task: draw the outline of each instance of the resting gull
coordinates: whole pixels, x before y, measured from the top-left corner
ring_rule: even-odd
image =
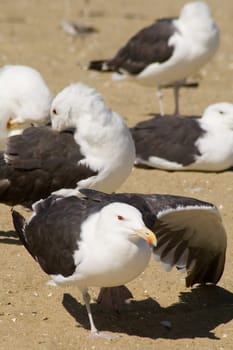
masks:
[[[21,133],[23,129],[33,124],[35,126],[48,124],[49,119],[49,113],[52,99],[52,95],[49,89],[41,75],[37,70],[28,66],[16,65],[7,65],[0,68],[0,149],[4,151],[7,137],[13,135]]]
[[[136,165],[144,165],[156,168],[168,170],[176,170],[223,171],[233,166],[233,103],[217,103],[208,106],[201,117],[188,117],[184,118],[176,116],[157,116],[152,119],[145,121],[139,123],[130,130],[135,141],[136,151]]]
[[[112,111],[105,105],[102,95],[95,90],[81,83],[70,85],[60,92],[54,99],[51,106],[51,118],[52,128],[46,127],[33,127],[25,129],[21,135],[16,135],[9,138],[6,151],[0,158],[0,202],[10,205],[21,204],[29,208],[36,201],[47,196],[53,192],[61,189],[62,194],[70,195],[75,188],[87,187],[109,192],[115,191],[125,180],[131,172],[135,158],[135,146],[129,130],[120,115]],[[66,129],[75,128],[72,130]]]
[[[75,282],[82,294],[87,310],[92,335],[100,335],[94,323],[90,307],[90,297],[87,289],[92,286],[103,287],[112,287],[122,285],[136,278],[146,267],[152,253],[157,260],[161,260],[167,271],[174,266],[181,270],[187,270],[188,274],[186,280],[187,287],[197,283],[217,283],[221,276],[224,268],[226,245],[226,235],[219,212],[214,205],[194,199],[169,195],[141,194],[107,194],[88,189],[82,189],[80,199],[78,196],[64,197],[53,195],[44,200],[39,201],[33,205],[34,212],[27,222],[18,212],[13,211],[13,220],[16,231],[23,244],[29,252],[56,284]]]
[[[179,88],[185,84],[185,79],[200,69],[215,53],[219,45],[219,30],[212,17],[209,6],[204,2],[198,1],[185,4],[181,10],[179,18],[168,18],[160,19],[151,25],[141,30],[132,37],[116,54],[112,59],[93,61],[89,63],[88,69],[92,69],[105,72],[110,71],[117,72],[112,76],[116,79],[129,79],[146,86],[157,86],[160,105],[160,114],[163,115],[164,111],[162,100],[161,88],[171,85],[174,89],[175,99],[175,114],[179,114]]]

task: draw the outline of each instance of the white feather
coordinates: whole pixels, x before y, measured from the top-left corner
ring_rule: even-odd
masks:
[[[102,95],[95,90],[81,83],[76,83],[68,86],[55,97],[51,107],[51,113],[52,127],[57,130],[61,130],[70,127],[76,127],[76,131],[74,137],[76,141],[80,146],[84,159],[80,162],[94,170],[99,174],[78,182],[78,188],[87,187],[110,193],[116,190],[125,180],[131,172],[135,158],[135,148],[133,140],[129,131],[121,116],[108,108],[105,104]]]

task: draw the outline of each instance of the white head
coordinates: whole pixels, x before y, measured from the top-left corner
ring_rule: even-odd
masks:
[[[178,40],[178,42],[183,42],[184,48],[187,52],[186,55],[191,61],[195,58],[193,62],[193,72],[198,69],[210,59],[216,51],[219,46],[220,40],[220,33],[219,29],[214,20],[212,16],[211,11],[207,3],[200,1],[186,3],[181,10],[179,19],[174,22],[178,30],[174,40]],[[181,40],[178,38],[186,38],[185,40]],[[186,40],[188,44],[186,47]]]
[[[210,8],[206,2],[200,1],[195,1],[197,2],[192,2],[185,4],[181,10],[179,18],[183,21],[188,23],[189,22],[195,20],[202,21],[206,19],[212,18],[212,16]]]
[[[223,103],[219,103],[213,104],[207,107],[204,112],[202,118],[202,120],[210,124],[211,125],[216,124],[220,126],[220,125],[229,129],[233,130],[233,105],[232,103],[222,102]]]
[[[52,127],[57,130],[61,130],[72,127],[76,127],[80,120],[91,115],[96,119],[98,118],[100,113],[109,112],[109,110],[104,103],[102,95],[92,88],[80,82],[78,83],[71,84],[62,90],[54,99],[52,103],[50,113],[51,115]]]
[[[99,216],[97,224],[98,226],[98,233],[106,235],[110,237],[113,235],[119,235],[132,242],[137,241],[140,239],[143,239],[148,242],[148,244],[156,246],[156,238],[154,233],[146,227],[143,221],[142,215],[140,211],[134,207],[130,205],[123,203],[117,202],[113,202],[103,207],[99,213]]]
[[[49,120],[49,112],[52,99],[52,95],[45,82],[39,72],[31,67],[15,65],[8,65],[10,66],[5,66],[0,69],[0,135],[3,145],[5,140],[8,136],[22,132],[22,130],[31,125],[39,126],[38,125],[46,124]]]
[[[135,158],[135,146],[131,135],[121,116],[114,112],[105,105],[102,95],[95,90],[81,83],[77,83],[70,85],[60,92],[54,99],[51,106],[51,116],[52,128],[59,131],[72,127],[77,129],[74,135],[76,143],[80,146],[81,152],[85,158],[85,165],[98,172],[98,176],[83,180],[78,183],[78,187],[85,187],[111,193],[117,189],[125,180],[129,175],[132,169]]]

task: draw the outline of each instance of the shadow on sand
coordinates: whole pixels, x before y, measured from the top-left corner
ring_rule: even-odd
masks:
[[[125,333],[125,334],[155,339],[160,338],[172,339],[191,338],[199,337],[213,339],[219,339],[214,335],[214,330],[217,326],[227,323],[233,319],[233,293],[230,292],[220,287],[209,285],[195,288],[187,292],[182,292],[179,297],[179,302],[163,309],[156,301],[151,298],[140,301],[132,301],[129,305],[125,305],[121,313],[111,312],[104,310],[100,305],[92,304],[91,306],[95,323],[97,327],[100,331],[110,331],[114,333]],[[85,328],[89,330],[89,324],[85,306],[80,304],[69,294],[64,294],[63,301],[63,305],[73,318]],[[162,320],[171,322],[171,328],[168,329],[161,324]]]
[[[0,244],[10,244],[21,245],[21,243],[15,231],[0,231]]]

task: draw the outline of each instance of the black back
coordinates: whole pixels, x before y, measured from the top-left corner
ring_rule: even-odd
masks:
[[[5,162],[2,153],[0,161],[0,202],[10,205],[15,205],[20,204],[29,207],[36,201],[42,198],[45,198],[53,192],[62,188],[75,188],[78,181],[97,174],[95,172],[83,165],[76,164],[84,157],[80,151],[80,147],[76,143],[71,132],[58,132],[54,131],[48,127],[31,127],[24,130],[22,135],[13,136],[8,139],[7,149],[5,153],[8,160],[9,161]]]
[[[159,116],[159,115],[149,120],[145,121],[139,123],[130,130],[135,143],[137,157],[147,161],[150,156],[162,158],[172,162],[176,162],[185,166],[189,165],[194,162],[197,155],[201,155],[195,143],[199,137],[203,136],[205,132],[201,127],[198,121],[199,117],[185,117],[171,116],[167,115],[163,116]]]
[[[127,42],[125,46],[120,49],[114,57],[115,58],[109,60],[95,61],[90,62],[88,69],[103,70],[103,63],[106,63],[104,70],[107,71],[116,71],[120,73],[123,70],[133,75],[139,74],[141,72],[151,63],[161,63],[166,61],[173,55],[174,47],[168,45],[169,38],[175,33],[175,28],[173,24],[173,18],[167,18],[165,19],[160,19],[151,25],[141,30],[137,33]]]
[[[24,238],[22,242],[30,253],[38,262],[43,270],[48,274],[60,274],[66,277],[71,276],[76,267],[73,257],[74,252],[78,249],[78,243],[80,239],[80,226],[87,216],[99,209],[97,204],[93,207],[89,208],[87,201],[78,200],[74,197],[60,198],[54,195],[49,197],[45,200],[37,203],[35,208],[36,214],[31,220],[29,224],[24,227]],[[20,222],[15,213],[14,215],[14,223],[16,232],[20,232]],[[21,239],[22,234],[18,233]]]

